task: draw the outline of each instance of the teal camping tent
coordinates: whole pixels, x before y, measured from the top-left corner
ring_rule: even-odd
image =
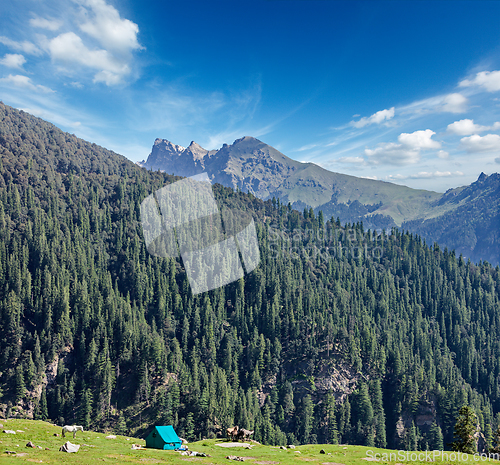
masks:
[[[181,440],[176,433],[172,425],[167,426],[155,426],[153,430],[149,434],[146,438],[146,447],[151,448],[167,450],[172,450],[180,448],[182,444]]]

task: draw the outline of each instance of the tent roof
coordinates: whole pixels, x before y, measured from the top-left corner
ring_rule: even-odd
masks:
[[[156,429],[164,442],[166,443],[181,442],[180,438],[179,438],[174,429],[173,426],[169,425],[167,426],[155,426]]]

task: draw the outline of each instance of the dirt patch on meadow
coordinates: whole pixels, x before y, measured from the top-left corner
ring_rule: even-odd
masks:
[[[281,462],[273,461],[256,461],[253,463],[261,465],[273,465],[278,464]]]
[[[246,447],[250,446],[250,443],[229,442],[228,442],[224,443],[218,443],[215,445],[222,447]]]
[[[205,465],[214,465],[210,462],[200,462],[200,458],[201,459],[204,457],[185,457],[181,458],[182,461],[186,461],[203,463]]]

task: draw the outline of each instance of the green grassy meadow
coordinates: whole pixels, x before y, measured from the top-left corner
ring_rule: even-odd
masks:
[[[235,461],[226,459],[228,455],[243,457],[245,462],[265,465],[313,463],[325,465],[365,465],[372,461],[375,453],[380,454],[381,459],[376,463],[385,464],[412,464],[425,463],[425,460],[414,460],[410,457],[404,460],[394,451],[351,445],[306,445],[284,450],[276,446],[254,445],[249,449],[243,446],[227,448],[216,445],[227,443],[223,440],[204,440],[188,444],[190,450],[208,454],[211,457],[197,457],[183,456],[178,452],[149,449],[133,450],[131,444],[140,444],[145,447],[145,440],[118,435],[115,439],[106,439],[107,434],[88,431],[79,432],[74,440],[71,435],[55,437],[54,433],[61,434],[61,427],[42,421],[10,419],[0,421],[0,464],[36,463],[57,464],[96,464],[100,463],[119,464],[152,464],[156,463],[183,464],[187,462],[196,462],[202,464],[239,463]],[[500,463],[492,460],[474,460],[473,456],[462,456],[458,461],[439,457],[434,462],[443,464],[460,463],[468,463],[472,465],[491,462]],[[80,450],[76,453],[59,452],[60,446],[67,441],[81,445]],[[29,448],[25,445],[30,441],[43,448]],[[5,429],[17,431],[15,435],[3,433]],[[16,454],[9,454],[5,451],[12,451]],[[325,454],[319,453],[323,449]]]

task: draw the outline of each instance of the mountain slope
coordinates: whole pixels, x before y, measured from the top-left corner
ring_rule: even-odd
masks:
[[[495,265],[500,264],[500,174],[493,174],[488,176],[482,172],[477,181],[470,185],[447,191],[436,203],[436,209],[445,208],[447,212],[436,216],[432,209],[429,213],[430,218],[426,218],[403,223],[402,227],[418,234],[427,240],[455,250],[457,254],[462,254],[474,261],[485,260]]]
[[[166,174],[145,171],[118,155],[63,132],[44,121],[0,104],[0,416],[22,416],[26,414],[60,423],[141,434],[152,424],[172,424],[183,438],[214,437],[235,424],[254,431],[256,440],[268,444],[335,442],[410,447],[409,437],[421,448],[435,448],[441,428],[447,442],[451,441],[457,409],[466,402],[474,407],[484,428],[496,429],[500,402],[500,298],[500,269],[468,263],[439,248],[429,248],[411,234],[369,234],[359,225],[324,224],[308,210],[304,215],[285,206],[216,185],[214,191],[219,204],[250,212],[255,219],[261,258],[258,268],[238,281],[203,294],[192,294],[180,259],[154,257],[147,252],[140,225],[140,203],[152,192],[177,179]]]
[[[140,165],[150,169],[160,169],[166,172],[186,176],[207,172],[212,182],[216,182],[251,193],[264,200],[275,197],[284,203],[290,202],[294,208],[300,209],[312,207],[323,210],[328,217],[335,216],[353,202],[358,202],[367,208],[367,214],[358,216],[358,220],[362,219],[369,227],[381,229],[388,226],[399,225],[404,221],[422,216],[429,205],[440,197],[438,193],[422,190],[417,190],[387,182],[377,181],[331,172],[312,163],[302,163],[291,159],[272,147],[252,137],[244,137],[237,140],[231,145],[224,144],[218,151],[206,151],[196,144],[197,150],[194,155],[190,148],[185,149],[166,140],[157,139],[146,162]]]

